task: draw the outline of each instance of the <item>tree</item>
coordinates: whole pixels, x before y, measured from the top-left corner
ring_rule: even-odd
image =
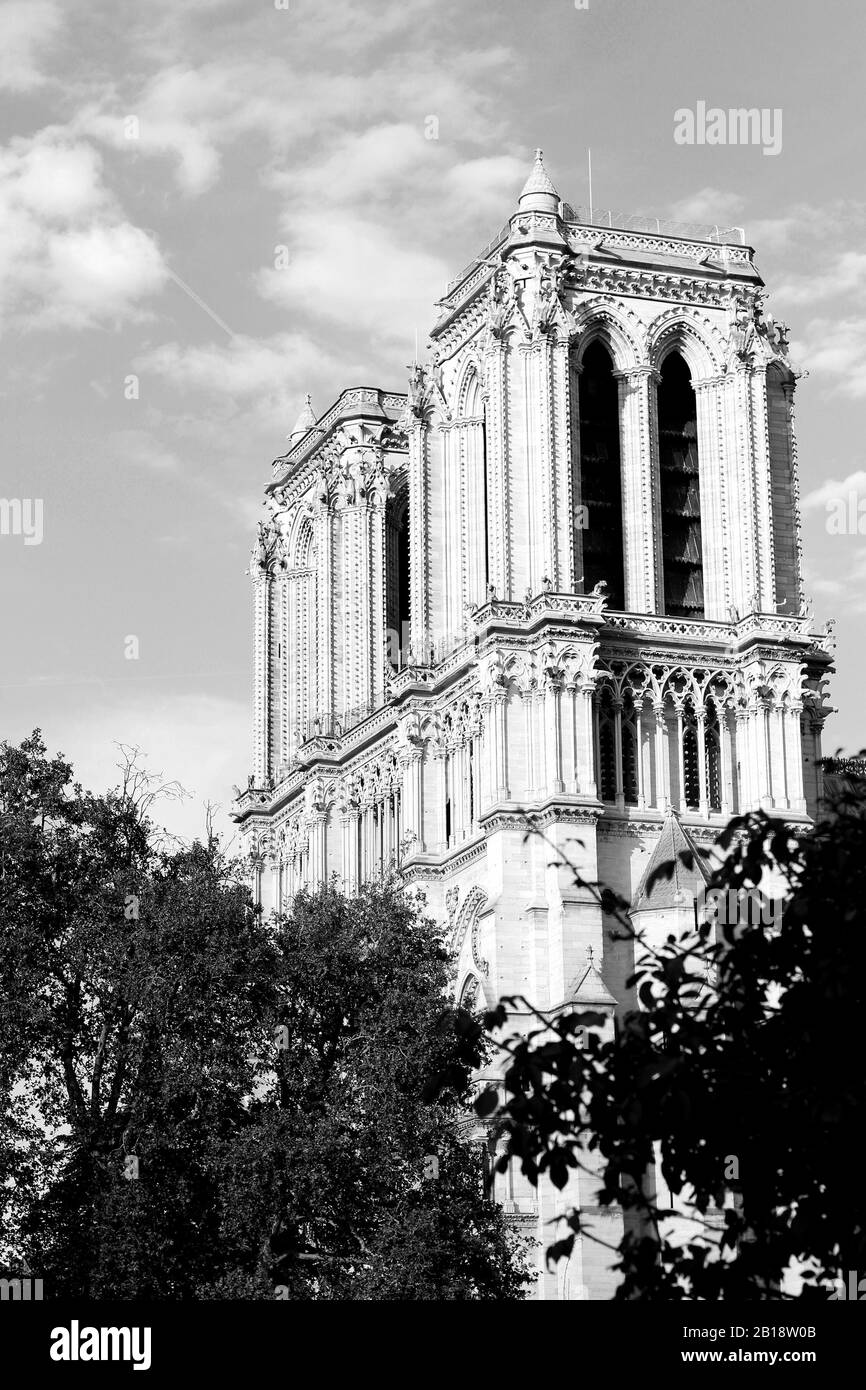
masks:
[[[866,793],[863,781],[854,779],[826,818],[805,836],[796,836],[778,819],[759,811],[733,819],[720,839],[727,856],[708,883],[708,899],[727,906],[678,939],[671,936],[635,973],[642,1008],[624,1016],[613,1040],[600,1040],[597,1016],[576,1010],[556,1018],[540,1014],[530,1036],[511,1039],[502,1090],[488,1089],[477,1101],[480,1114],[493,1118],[502,1146],[499,1169],[516,1160],[533,1183],[544,1172],[562,1189],[573,1166],[602,1158],[601,1204],[623,1204],[626,1232],[613,1262],[623,1273],[618,1299],[708,1299],[823,1298],[850,1271],[866,1272],[866,1210],[856,1166],[866,1094],[862,1026],[866,972]],[[654,1159],[697,1233],[683,1241],[683,1221],[655,1201],[651,1164]],[[569,1253],[582,1225],[576,1212],[547,1254],[552,1261]],[[600,897],[621,933],[634,935],[624,902],[605,890]],[[506,1034],[509,1000],[485,1017],[488,1028]],[[781,885],[772,911],[747,912],[746,904],[766,904],[765,889],[773,881]]]
[[[255,1230],[259,1238],[248,1246],[248,1276],[290,1298],[393,1299],[496,1299],[521,1297],[527,1274],[501,1212],[486,1198],[481,1149],[463,1134],[472,1073],[484,1058],[478,1022],[448,1004],[449,958],[437,930],[396,882],[370,886],[351,900],[332,887],[296,896],[292,915],[279,923],[282,1003],[276,1020],[277,1065],[252,1109],[254,1124],[227,1156],[233,1196],[225,1207],[230,1240]],[[418,1077],[437,1076],[437,1100],[430,1104],[420,1091]]]
[[[38,732],[18,748],[0,745],[0,1046],[5,1112],[2,1156],[10,1242],[44,1278],[52,1296],[137,1297],[185,1296],[223,1260],[213,1213],[219,1195],[211,1157],[217,1139],[245,1123],[244,1104],[255,1078],[251,1056],[263,1047],[274,1002],[278,952],[215,842],[169,853],[156,847],[147,812],[154,786],[126,760],[121,786],[102,797],[82,792],[62,758],[48,760]]]
[[[479,1152],[457,1134],[473,1065],[480,1056],[478,1024],[447,1005],[448,959],[435,930],[396,886],[372,889],[352,903],[332,889],[299,898],[293,917],[267,923],[214,838],[177,848],[159,837],[149,815],[159,784],[125,752],[120,787],[100,797],[82,791],[62,757],[49,759],[38,731],[18,747],[0,744],[0,1169],[6,1264],[27,1260],[53,1298],[273,1298],[276,1285],[287,1297],[518,1297],[523,1275],[503,1220],[482,1192]],[[448,1092],[427,1105],[416,1080],[434,1068]],[[440,1177],[424,1179],[426,1157],[437,1156]]]

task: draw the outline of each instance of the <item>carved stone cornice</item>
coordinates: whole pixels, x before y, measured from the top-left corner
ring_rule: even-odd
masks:
[[[578,802],[561,798],[552,798],[538,804],[526,803],[522,805],[496,805],[479,815],[478,819],[486,837],[498,830],[521,830],[525,832],[532,828],[544,828],[554,823],[595,825],[604,813],[604,808],[600,803]]]

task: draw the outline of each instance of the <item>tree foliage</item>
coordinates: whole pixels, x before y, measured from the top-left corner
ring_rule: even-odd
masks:
[[[856,1163],[866,1096],[862,1025],[866,976],[866,796],[860,781],[809,834],[796,836],[777,818],[758,811],[732,820],[720,842],[727,856],[707,887],[724,894],[723,902],[754,902],[775,881],[779,911],[712,917],[648,955],[634,979],[642,1006],[620,1019],[615,1038],[601,1039],[600,1018],[580,1012],[544,1017],[526,1038],[512,1038],[502,1092],[487,1091],[478,1101],[480,1113],[492,1114],[502,1142],[500,1169],[516,1160],[534,1183],[543,1172],[561,1189],[575,1166],[602,1165],[601,1205],[623,1207],[625,1234],[612,1262],[623,1274],[618,1299],[703,1299],[822,1298],[846,1272],[866,1269],[866,1214]],[[654,1157],[689,1226],[656,1201],[651,1165]],[[574,1211],[547,1254],[553,1261],[569,1253],[583,1225]],[[618,934],[634,937],[625,902],[605,894]],[[506,1036],[509,1001],[503,1001],[485,1023]]]
[[[82,791],[62,757],[49,759],[38,731],[18,747],[0,744],[0,1182],[5,1264],[27,1260],[52,1297],[151,1298],[315,1297],[485,1298],[520,1297],[524,1274],[503,1220],[482,1191],[479,1148],[459,1140],[471,1069],[480,1057],[480,1028],[446,1003],[448,959],[435,930],[396,885],[380,886],[349,902],[333,889],[298,899],[292,918],[267,923],[214,838],[177,848],[160,841],[148,817],[155,784],[127,761],[120,788],[99,797]],[[446,1087],[436,1102],[423,1099],[417,1078],[434,1071]],[[425,1156],[438,1156],[439,1180],[423,1180]]]

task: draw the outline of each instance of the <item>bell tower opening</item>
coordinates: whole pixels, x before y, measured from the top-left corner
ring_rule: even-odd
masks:
[[[688,366],[679,352],[673,351],[664,360],[658,392],[658,417],[662,528],[662,558],[665,614],[669,616],[702,619],[704,614],[703,565],[697,433],[697,406]]]
[[[578,387],[580,434],[580,502],[583,509],[580,524],[583,558],[583,591],[588,594],[601,580],[608,585],[608,606],[616,611],[624,609],[623,524],[620,448],[619,393],[610,356],[603,344],[597,341],[589,346],[584,356]]]

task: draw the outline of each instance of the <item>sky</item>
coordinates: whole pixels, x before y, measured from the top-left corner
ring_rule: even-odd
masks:
[[[98,0],[10,0],[0,4],[0,497],[37,506],[0,535],[0,738],[18,742],[36,726],[94,791],[114,783],[118,742],[139,746],[151,767],[183,782],[191,797],[163,807],[164,825],[183,837],[202,832],[208,800],[226,827],[233,784],[245,785],[250,759],[252,622],[248,556],[266,485],[308,390],[319,415],[345,386],[368,384],[403,390],[417,330],[422,345],[434,319],[433,300],[511,215],[537,145],[563,198],[587,203],[587,148],[592,150],[594,205],[667,218],[743,226],[771,295],[768,310],[789,323],[794,361],[806,372],[796,391],[807,588],[820,621],[837,618],[837,665],[825,749],[855,751],[866,743],[862,703],[866,609],[866,245],[862,73],[866,12],[855,0],[810,6],[783,0],[588,0],[183,0],[102,3]],[[675,113],[698,105],[778,111],[775,154],[757,145],[680,144]]]

